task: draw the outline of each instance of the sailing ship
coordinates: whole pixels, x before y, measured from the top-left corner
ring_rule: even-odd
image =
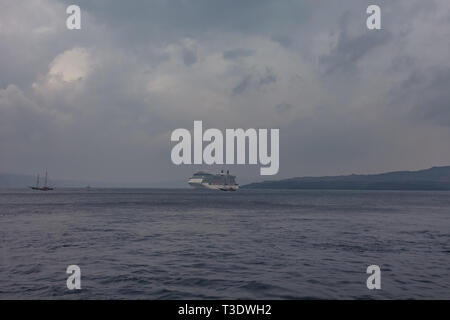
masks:
[[[54,189],[48,185],[48,174],[46,170],[45,175],[45,179],[44,184],[41,188],[39,184],[40,178],[39,173],[37,176],[36,185],[34,186],[29,186],[29,188],[33,189],[31,190],[49,191]]]

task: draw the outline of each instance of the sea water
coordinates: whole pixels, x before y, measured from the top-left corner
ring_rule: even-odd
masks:
[[[181,189],[59,189],[49,192],[0,189],[0,299],[287,299],[394,299],[425,298],[450,299],[450,192],[240,190],[236,192],[227,192]],[[368,265],[379,265],[381,270],[381,290],[369,290],[366,285]],[[81,271],[81,290],[69,290],[66,285],[68,265],[78,265]]]

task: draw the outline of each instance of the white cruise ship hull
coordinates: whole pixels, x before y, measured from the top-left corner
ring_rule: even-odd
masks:
[[[195,179],[191,178],[188,182],[190,186],[191,186],[198,189],[208,189],[212,190],[231,191],[237,191],[239,187],[238,185],[233,185],[215,184],[211,184],[207,182],[204,182],[203,179]]]

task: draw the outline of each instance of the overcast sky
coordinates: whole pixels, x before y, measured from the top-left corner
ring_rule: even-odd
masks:
[[[330,175],[416,169],[450,164],[450,0],[345,1],[264,1],[159,0],[151,1],[66,1],[46,0],[20,1],[0,0],[0,172],[34,174],[47,168],[54,178],[153,184],[160,181],[184,181],[200,166],[173,166],[170,157],[171,148],[170,135],[175,128],[193,129],[193,120],[203,120],[204,128],[280,128],[280,172],[271,179],[308,175]],[[379,4],[382,10],[382,30],[372,31],[366,28],[366,9],[369,4]],[[82,13],[82,30],[66,29],[66,7],[73,3],[80,5]],[[269,178],[259,176],[259,166],[231,166],[240,183]],[[208,169],[215,171],[228,167],[215,166]]]

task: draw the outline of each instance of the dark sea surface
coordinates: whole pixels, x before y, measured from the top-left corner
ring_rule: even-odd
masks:
[[[242,190],[232,193],[195,190],[131,189],[63,189],[50,192],[0,189],[0,299],[312,299],[320,298],[333,299],[450,299],[450,192],[348,191],[298,191]],[[81,291],[69,291],[66,286],[66,268],[73,263],[81,268]],[[381,266],[381,290],[368,290],[366,286],[366,267],[373,264]]]

